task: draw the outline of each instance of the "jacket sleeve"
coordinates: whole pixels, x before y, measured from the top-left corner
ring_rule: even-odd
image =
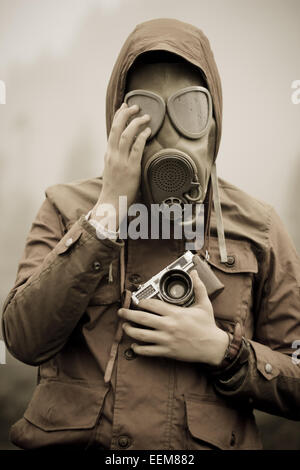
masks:
[[[3,336],[7,347],[11,354],[21,361],[31,365],[38,365],[46,361],[60,351],[83,314],[99,282],[108,272],[110,263],[117,257],[124,242],[119,242],[106,239],[98,240],[95,229],[86,221],[85,216],[81,216],[64,235],[58,213],[47,197],[39,211],[28,235],[23,256],[20,262],[15,284],[4,303],[2,317],[2,326]]]
[[[261,273],[257,289],[254,293],[257,310],[255,314],[255,321],[256,325],[254,337],[247,340],[249,351],[248,363],[243,365],[241,369],[228,380],[221,381],[222,377],[215,381],[216,390],[223,395],[239,400],[247,401],[259,410],[294,420],[300,420],[300,350],[297,358],[297,349],[300,345],[300,261],[294,246],[281,221],[275,211],[271,209],[268,239],[268,245],[264,258],[261,262]]]

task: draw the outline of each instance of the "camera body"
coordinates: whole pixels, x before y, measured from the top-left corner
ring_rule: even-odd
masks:
[[[186,251],[183,255],[162,270],[145,283],[139,287],[137,291],[133,292],[131,298],[134,305],[137,306],[142,299],[157,298],[172,304],[187,307],[191,305],[194,301],[194,293],[193,282],[189,273],[192,269],[196,269],[199,276],[207,289],[208,295],[211,299],[220,293],[224,288],[224,286],[215,275],[207,262],[190,251]]]

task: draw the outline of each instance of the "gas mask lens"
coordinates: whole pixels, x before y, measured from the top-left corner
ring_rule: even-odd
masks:
[[[140,110],[138,114],[131,118],[128,123],[133,119],[137,117],[141,116],[145,114],[149,114],[151,118],[151,122],[146,125],[151,128],[151,133],[149,137],[150,138],[157,134],[163,122],[165,114],[166,108],[165,102],[159,95],[149,91],[143,90],[135,90],[126,94],[124,100],[129,107],[134,105],[138,105]]]
[[[175,128],[183,135],[191,139],[199,139],[207,132],[212,118],[212,102],[210,94],[206,88],[199,86],[191,86],[183,89],[176,92],[168,98],[167,105],[161,96],[153,92],[145,90],[134,90],[126,94],[124,101],[130,106],[137,104],[140,109],[139,113],[135,117],[147,114],[151,115],[151,120],[148,125],[151,129],[151,134],[149,138],[154,137],[157,133],[162,125],[167,108],[168,114]]]
[[[180,90],[170,97],[169,96],[167,107],[170,118],[172,120],[173,124],[182,135],[192,139],[199,139],[206,133],[212,116],[212,104],[210,95],[207,89],[197,86],[190,87]]]

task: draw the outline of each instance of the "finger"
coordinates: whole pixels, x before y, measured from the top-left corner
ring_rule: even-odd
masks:
[[[128,323],[124,323],[122,326],[127,335],[137,340],[150,343],[159,344],[164,342],[164,336],[162,333],[155,330],[150,330],[139,328],[134,327]]]
[[[152,128],[148,127],[140,133],[133,144],[131,150],[129,157],[129,161],[137,165],[140,163],[142,157],[146,142],[151,133],[151,129]]]
[[[117,118],[121,111],[127,108],[128,108],[128,107],[127,103],[123,102],[119,108],[118,108],[113,117],[112,125],[113,127],[114,120],[115,122]]]
[[[195,300],[194,304],[200,304],[207,300],[208,298],[207,292],[206,288],[204,284],[200,279],[196,269],[191,270],[189,273],[192,279],[193,283],[194,290]]]
[[[145,126],[149,121],[151,117],[147,114],[133,119],[123,132],[122,132],[119,143],[119,148],[120,152],[126,154],[124,155],[129,155],[130,150],[134,142],[139,134],[143,131]]]
[[[118,150],[120,137],[126,126],[126,124],[130,117],[137,113],[139,111],[139,107],[136,105],[130,107],[124,106],[121,110],[121,107],[114,117],[108,140],[108,144],[112,150]]]
[[[162,323],[162,318],[156,315],[154,315],[150,313],[139,310],[134,310],[121,308],[118,312],[118,315],[123,318],[141,325],[156,329],[161,329]]]
[[[131,346],[134,352],[140,355],[147,356],[156,356],[169,357],[169,351],[167,347],[162,345],[141,345],[134,343]]]
[[[122,110],[127,107],[128,107],[127,103],[123,102],[120,107],[119,107],[114,115],[113,119],[117,119],[116,118],[120,112]]]
[[[143,309],[149,310],[151,312],[158,314],[162,316],[168,316],[173,314],[173,313],[177,307],[178,306],[174,305],[164,302],[158,299],[143,299],[141,300],[140,300],[138,305]]]

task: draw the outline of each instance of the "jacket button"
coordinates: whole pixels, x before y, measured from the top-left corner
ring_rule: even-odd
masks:
[[[265,364],[265,369],[266,373],[271,374],[273,369],[272,365],[270,363],[266,363],[268,364]]]
[[[141,276],[138,274],[133,274],[129,277],[129,281],[133,283],[134,284],[139,284],[141,281]]]
[[[132,348],[129,348],[124,351],[124,355],[127,360],[131,360],[136,358],[137,356],[137,355]]]
[[[129,437],[127,436],[120,436],[118,439],[118,443],[119,447],[124,448],[122,449],[129,447],[129,446],[131,443],[131,441]]]
[[[100,262],[99,261],[95,261],[93,264],[93,267],[94,271],[98,271],[102,269],[102,266]]]
[[[234,446],[236,442],[236,437],[235,432],[232,432],[230,444],[230,446]]]
[[[68,247],[72,245],[73,241],[73,239],[72,238],[68,238],[65,243],[65,246]]]
[[[235,256],[231,255],[227,257],[227,262],[225,264],[228,266],[233,266],[235,263]]]

